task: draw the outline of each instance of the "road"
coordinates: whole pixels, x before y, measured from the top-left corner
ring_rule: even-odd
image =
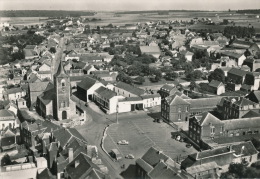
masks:
[[[102,149],[100,145],[103,136],[103,132],[105,128],[108,124],[114,123],[114,122],[106,118],[106,116],[96,112],[89,107],[82,106],[83,110],[86,111],[87,115],[87,121],[83,125],[75,127],[88,142],[90,145],[94,145],[97,146],[99,153],[99,157],[108,168],[110,174],[112,178],[122,178],[118,173],[118,167],[111,159]],[[82,102],[78,102],[78,104],[81,104],[85,102],[80,101]]]

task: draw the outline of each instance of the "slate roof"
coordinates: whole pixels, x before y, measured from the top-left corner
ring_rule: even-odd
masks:
[[[233,130],[240,129],[255,128],[259,127],[260,123],[260,117],[257,117],[253,118],[244,118],[232,120],[231,118],[231,120],[227,120],[221,121],[224,123],[225,129],[226,130]]]
[[[84,89],[87,90],[91,88],[94,84],[98,83],[98,81],[97,80],[87,76],[88,77],[85,77],[82,81],[77,84],[78,87],[79,85],[79,87]]]
[[[50,82],[37,82],[35,83],[29,83],[29,86],[30,92],[40,92],[46,90],[46,89],[48,85],[52,85],[53,86]]]
[[[115,86],[119,88],[129,92],[138,96],[145,94],[145,91],[144,90],[128,84],[123,82],[118,82]]]
[[[162,152],[161,152],[153,147],[151,147],[143,156],[141,159],[145,161],[145,162],[153,167],[159,163],[161,159],[162,160],[166,161],[169,157],[167,156]]]
[[[136,163],[143,169],[148,173],[151,171],[152,171],[153,167],[143,160],[143,159],[140,158],[136,160]]]
[[[214,97],[210,98],[206,98],[190,99],[185,99],[186,102],[190,103],[190,106],[191,110],[194,109],[212,108],[214,108],[218,105],[222,98],[223,97]]]
[[[242,154],[244,156],[250,156],[258,153],[258,152],[254,146],[251,141],[245,141],[247,142],[243,142],[238,144],[232,145],[232,150],[234,150],[236,155],[238,155]]]
[[[42,94],[38,96],[38,98],[42,103],[46,105],[49,104],[53,99],[54,101],[55,93],[55,89],[53,88],[49,88],[51,89],[46,89]]]
[[[187,172],[191,174],[194,174],[199,173],[213,169],[219,168],[220,167],[216,164],[217,163],[213,161],[211,162],[210,162],[199,165],[192,166],[186,169]]]
[[[104,98],[109,99],[114,98],[112,97],[117,96],[117,93],[113,91],[102,86],[100,87],[96,90],[95,91],[96,93],[100,95],[100,96]]]
[[[0,118],[5,117],[9,117],[10,119],[14,119],[14,114],[10,111],[5,109],[1,109],[0,112]]]
[[[243,114],[242,118],[249,118],[260,117],[260,113],[258,113],[254,111],[251,110],[249,111],[244,115]]]
[[[216,80],[212,80],[209,84],[209,86],[216,88],[217,88],[221,85],[223,85],[223,83],[219,81]]]
[[[48,168],[45,168],[41,173],[37,175],[37,178],[40,179],[56,179],[56,177],[51,174],[53,173],[50,172]]]
[[[159,53],[160,55],[161,52],[159,46],[140,46],[140,49],[142,53],[149,53],[147,54],[152,53]]]
[[[206,126],[210,124],[208,123],[214,124],[212,125],[217,124],[219,124],[223,122],[221,121],[216,117],[210,113],[208,112],[204,112],[203,114],[202,112],[201,118],[197,118],[199,119],[199,122],[200,126]]]
[[[254,44],[252,42],[239,40],[235,39],[237,40],[235,40],[229,45],[232,47],[238,48],[247,49],[252,45]]]
[[[252,101],[248,99],[244,98],[239,98],[241,99],[233,103],[241,107],[244,106],[253,105],[257,104]]]
[[[169,105],[176,105],[185,104],[189,105],[190,103],[186,100],[182,99],[182,97],[181,97],[176,94],[174,95],[172,95],[165,98],[165,99]]]
[[[71,162],[65,168],[68,175],[71,179],[82,179],[87,177],[90,172],[92,168],[92,167],[89,160],[85,155],[81,153]],[[80,163],[79,164],[76,168],[75,165],[75,164],[76,161]]]
[[[243,77],[249,72],[239,69],[235,68],[231,68],[228,72],[228,73],[239,76]]]
[[[161,89],[165,90],[170,92],[171,90],[175,89],[175,86],[173,85],[166,84],[162,86]]]
[[[12,94],[24,92],[23,91],[21,88],[11,88],[6,90],[7,94]]]
[[[237,59],[244,55],[243,53],[236,53],[228,51],[223,51],[225,52],[221,52],[222,55],[230,57]]]

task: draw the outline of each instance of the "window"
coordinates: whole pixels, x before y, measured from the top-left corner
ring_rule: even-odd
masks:
[[[188,112],[188,106],[186,106],[186,112]]]
[[[181,112],[181,107],[179,107],[178,110],[178,112]]]
[[[178,120],[181,120],[181,114],[178,114]]]
[[[64,87],[65,85],[65,80],[63,78],[61,81],[61,86]]]
[[[211,134],[215,134],[215,127],[213,126],[209,127],[211,128]]]
[[[223,126],[221,126],[220,129],[220,133],[223,133]]]

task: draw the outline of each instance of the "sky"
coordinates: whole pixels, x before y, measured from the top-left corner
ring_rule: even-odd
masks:
[[[232,9],[230,10],[245,9],[260,9],[260,0],[0,0],[0,10],[88,10],[103,11],[126,10],[225,10]]]

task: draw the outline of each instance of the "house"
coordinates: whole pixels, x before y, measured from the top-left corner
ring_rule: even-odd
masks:
[[[14,113],[13,115],[13,112],[10,111],[5,109],[1,109],[0,112],[0,126],[1,130],[3,130],[7,128],[14,129],[18,127],[19,127],[19,121],[16,117]]]
[[[229,46],[236,49],[248,49],[249,51],[252,55],[256,55],[256,53],[260,51],[260,50],[257,44],[255,43],[251,43],[253,42],[240,40],[235,39]]]
[[[161,105],[161,116],[168,122],[179,122],[188,121],[188,120],[190,113],[190,103],[189,103],[177,95],[173,95],[165,98],[165,100],[162,100]]]
[[[238,119],[240,118],[250,111],[251,111],[259,112],[260,107],[259,104],[242,97],[234,98],[236,97],[226,97],[222,99],[222,106],[221,104],[218,106],[219,112],[222,116],[224,120],[229,119]]]
[[[12,149],[16,147],[16,145],[20,143],[20,135],[18,130],[10,128],[6,128],[5,130],[2,130],[0,136],[1,134],[0,146],[0,150],[3,151]]]
[[[216,117],[210,113],[209,112],[205,112],[198,116],[193,116],[193,117],[189,119],[189,126],[188,135],[191,140],[198,145],[203,148],[207,148],[202,140],[204,138],[213,138],[220,137],[224,135],[224,123],[221,121]]]
[[[64,177],[67,178],[71,179],[88,178],[97,178],[95,179],[102,178],[108,178],[107,173],[105,173],[95,166],[91,160],[91,158],[84,153],[80,153],[71,161],[69,163],[65,168]]]
[[[227,171],[230,164],[231,163],[241,163],[242,161],[246,161],[250,164],[256,161],[256,157],[258,153],[251,141],[247,141],[249,142],[240,142],[242,143],[226,146],[224,146],[208,150],[206,150],[193,154],[189,155],[181,164],[181,168],[186,170],[189,173],[195,178],[219,178],[220,173],[223,173]]]
[[[145,91],[144,90],[129,84],[122,82],[118,82],[118,83],[114,85],[114,91],[119,95],[121,95],[125,97],[137,97],[141,95],[144,95],[145,93]]]
[[[118,77],[118,72],[114,71],[109,71],[103,70],[105,71],[93,71],[92,73],[94,76],[95,77],[99,79],[103,79],[101,80],[112,82],[116,81],[117,75]]]
[[[4,94],[4,98],[7,100],[11,100],[15,101],[20,98],[24,97],[26,95],[25,91],[18,87],[17,88],[13,88],[7,89],[3,92]]]
[[[178,89],[174,86],[176,85],[170,84],[166,84],[164,85],[160,88],[159,93],[160,94],[162,99],[164,99],[169,96],[173,95],[177,90]]]
[[[25,55],[25,59],[33,59],[38,57],[38,53],[35,51],[31,49],[23,49],[24,55]]]
[[[243,65],[247,65],[250,69],[251,72],[255,72],[256,70],[260,69],[260,59],[256,59],[252,57],[247,57],[247,59],[245,59]]]
[[[199,38],[194,38],[190,41],[189,46],[190,44],[190,48],[195,45],[198,45],[203,44],[203,40],[200,36]]]
[[[8,110],[12,112],[17,116],[18,109],[16,104],[13,102],[9,102],[5,107],[4,105],[4,109]]]
[[[151,55],[158,59],[160,58],[158,57],[162,54],[161,53],[159,46],[140,46],[141,53],[144,54]]]
[[[219,95],[223,93],[225,93],[225,86],[222,82],[214,80],[213,80],[208,84],[211,89],[211,91],[215,94]]]
[[[237,84],[243,84],[245,79],[246,75],[248,72],[237,68],[232,68],[227,72],[227,76],[230,81],[231,82]]]
[[[180,170],[180,165],[166,155],[161,151],[153,147],[151,147],[142,157],[137,159],[136,162],[136,173],[135,178],[143,179],[147,178],[152,179],[161,178],[165,178],[188,179],[193,178],[189,173],[184,170]]]
[[[246,58],[246,56],[242,53],[236,53],[228,51],[225,51],[220,53],[222,54],[220,55],[228,57],[231,59],[234,59],[237,63],[237,64],[240,68],[244,62]]]
[[[144,109],[147,108],[153,107],[159,105],[161,105],[161,98],[160,94],[156,93],[158,94],[148,94],[139,96],[143,99],[143,107]]]
[[[191,62],[192,60],[192,56],[193,58],[194,53],[189,51],[183,51],[185,50],[181,51],[180,52],[180,56],[186,59],[186,60]]]
[[[118,96],[116,92],[113,91],[102,86],[99,87],[99,88],[94,91],[93,96],[93,100],[108,114],[110,114],[118,112],[118,101],[119,99],[123,99],[126,98],[120,95]]]
[[[91,74],[91,72],[96,71],[98,70],[93,66],[95,65],[89,65],[87,66],[83,69],[84,74]]]
[[[246,92],[254,90],[259,90],[260,84],[260,73],[258,72],[247,72],[246,77],[245,75],[244,85],[247,85],[248,87],[248,89],[245,89]],[[242,86],[241,88],[243,88]]]
[[[99,87],[104,86],[102,83],[95,79],[90,77],[85,77],[82,81],[77,84],[77,92],[80,97],[81,95],[81,99],[84,101],[88,102],[93,100],[93,97],[94,91],[98,89]]]

